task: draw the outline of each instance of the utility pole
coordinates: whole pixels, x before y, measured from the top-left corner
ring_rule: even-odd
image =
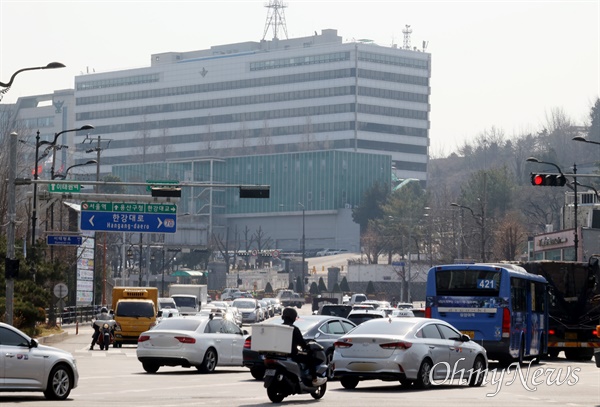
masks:
[[[9,173],[7,191],[8,189],[8,218],[9,224],[7,236],[7,249],[5,263],[6,291],[6,321],[9,325],[13,325],[14,305],[14,278],[17,277],[19,269],[19,261],[15,257],[15,238],[16,216],[16,196],[15,185],[17,161],[17,133],[14,132],[10,134],[9,143]]]

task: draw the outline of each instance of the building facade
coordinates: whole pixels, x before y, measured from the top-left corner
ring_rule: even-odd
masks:
[[[326,29],[319,35],[294,39],[239,43],[212,47],[207,50],[153,54],[150,67],[120,71],[82,75],[75,78],[76,125],[91,123],[109,146],[102,151],[101,173],[109,173],[114,164],[159,162],[206,157],[224,157],[326,150],[338,150],[392,155],[392,167],[399,178],[415,178],[425,182],[427,177],[431,59],[428,53],[358,42],[344,43],[336,30]],[[79,152],[86,152],[83,136],[77,136],[76,143]]]

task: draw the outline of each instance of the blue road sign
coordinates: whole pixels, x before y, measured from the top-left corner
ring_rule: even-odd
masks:
[[[116,212],[81,211],[81,221],[80,226],[81,230],[124,232],[155,233],[176,233],[176,214],[140,213]]]
[[[81,245],[83,240],[82,236],[72,235],[49,235],[46,237],[47,245],[72,245],[77,246]]]

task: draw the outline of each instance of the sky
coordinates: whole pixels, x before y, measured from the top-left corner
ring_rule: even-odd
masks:
[[[509,138],[542,129],[552,112],[559,108],[577,124],[585,125],[589,119],[590,109],[600,94],[600,0],[530,1],[509,1],[474,0],[470,1],[287,0],[283,2],[288,38],[309,36],[324,29],[336,29],[344,41],[369,39],[382,46],[403,45],[405,26],[410,25],[410,45],[422,49],[423,41],[427,43],[426,51],[432,54],[430,152],[432,156],[445,156],[467,142],[471,142],[492,129],[500,130]],[[151,54],[207,49],[214,45],[261,40],[265,33],[268,0],[223,0],[151,1],[124,0],[112,1],[0,0],[0,81],[6,83],[14,72],[22,68],[42,66],[55,61],[65,64],[67,68],[20,73],[0,103],[14,103],[18,97],[41,94],[74,87],[74,77],[89,72],[106,72],[150,66]],[[268,30],[266,40],[273,38],[273,31]]]

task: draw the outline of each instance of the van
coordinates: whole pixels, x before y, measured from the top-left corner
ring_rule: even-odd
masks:
[[[162,297],[158,299],[158,306],[159,310],[165,309],[168,308],[174,309],[178,309],[174,299],[169,297]]]
[[[138,337],[141,333],[150,329],[156,324],[156,320],[158,309],[158,289],[155,287],[113,287],[112,306],[114,313],[114,319],[116,323],[115,330],[115,334],[114,347],[120,347],[124,344],[137,344]]]
[[[349,304],[349,305],[353,305],[358,304],[364,301],[367,301],[368,297],[364,294],[353,294],[350,299]]]

